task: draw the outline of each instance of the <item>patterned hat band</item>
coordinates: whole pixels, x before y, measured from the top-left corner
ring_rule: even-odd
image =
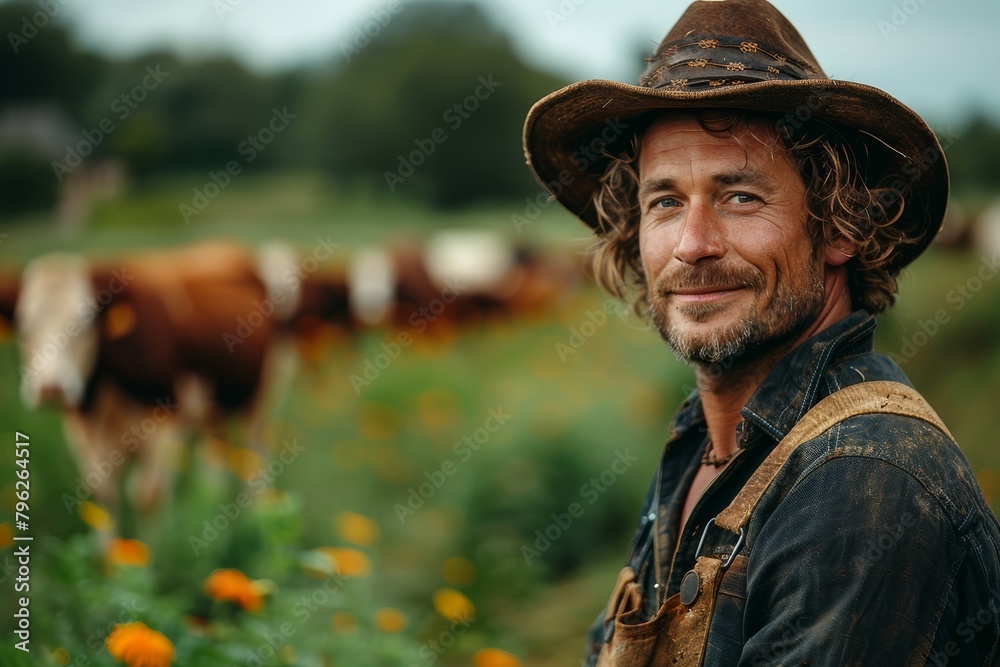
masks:
[[[807,65],[793,62],[785,56],[762,47],[755,41],[728,42],[714,38],[704,38],[685,43],[672,45],[657,53],[640,79],[640,85],[651,88],[665,88],[687,90],[710,89],[723,86],[770,80],[793,80],[819,78],[823,75]]]

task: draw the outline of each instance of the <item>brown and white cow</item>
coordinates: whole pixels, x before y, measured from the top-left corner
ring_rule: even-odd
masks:
[[[137,464],[130,486],[131,501],[139,510],[152,510],[169,489],[169,475],[181,441],[194,430],[219,433],[225,420],[237,415],[250,421],[249,439],[258,439],[267,383],[280,363],[282,332],[293,329],[297,318],[313,314],[335,320],[343,315],[342,280],[303,275],[295,264],[296,256],[289,248],[275,245],[254,254],[235,243],[217,241],[175,250],[132,254],[116,262],[91,262],[78,255],[54,254],[35,259],[23,271],[15,315],[21,350],[21,394],[29,408],[52,402],[63,408],[67,438],[77,457],[83,481],[96,498],[114,506],[116,482],[129,463]]]

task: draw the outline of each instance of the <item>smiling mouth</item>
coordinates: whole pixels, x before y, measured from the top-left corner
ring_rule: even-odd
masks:
[[[669,292],[669,295],[675,298],[678,302],[685,303],[702,303],[711,302],[723,299],[736,294],[746,288],[742,286],[728,287],[722,286],[704,287],[680,289]]]

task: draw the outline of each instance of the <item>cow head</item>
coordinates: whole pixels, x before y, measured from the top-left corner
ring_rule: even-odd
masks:
[[[21,393],[25,405],[33,409],[44,403],[53,401],[69,406],[79,406],[97,359],[99,336],[95,320],[99,310],[88,264],[83,257],[66,254],[52,254],[37,259],[28,264],[22,275],[21,290],[15,311],[15,321],[19,339],[22,363]]]

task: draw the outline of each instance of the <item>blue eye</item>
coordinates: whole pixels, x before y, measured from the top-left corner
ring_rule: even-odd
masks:
[[[678,205],[677,200],[671,197],[666,197],[656,201],[653,205],[663,208],[673,207]]]
[[[731,196],[729,200],[735,200],[735,203],[740,204],[747,204],[752,203],[759,200],[756,196],[744,193],[738,193]]]

